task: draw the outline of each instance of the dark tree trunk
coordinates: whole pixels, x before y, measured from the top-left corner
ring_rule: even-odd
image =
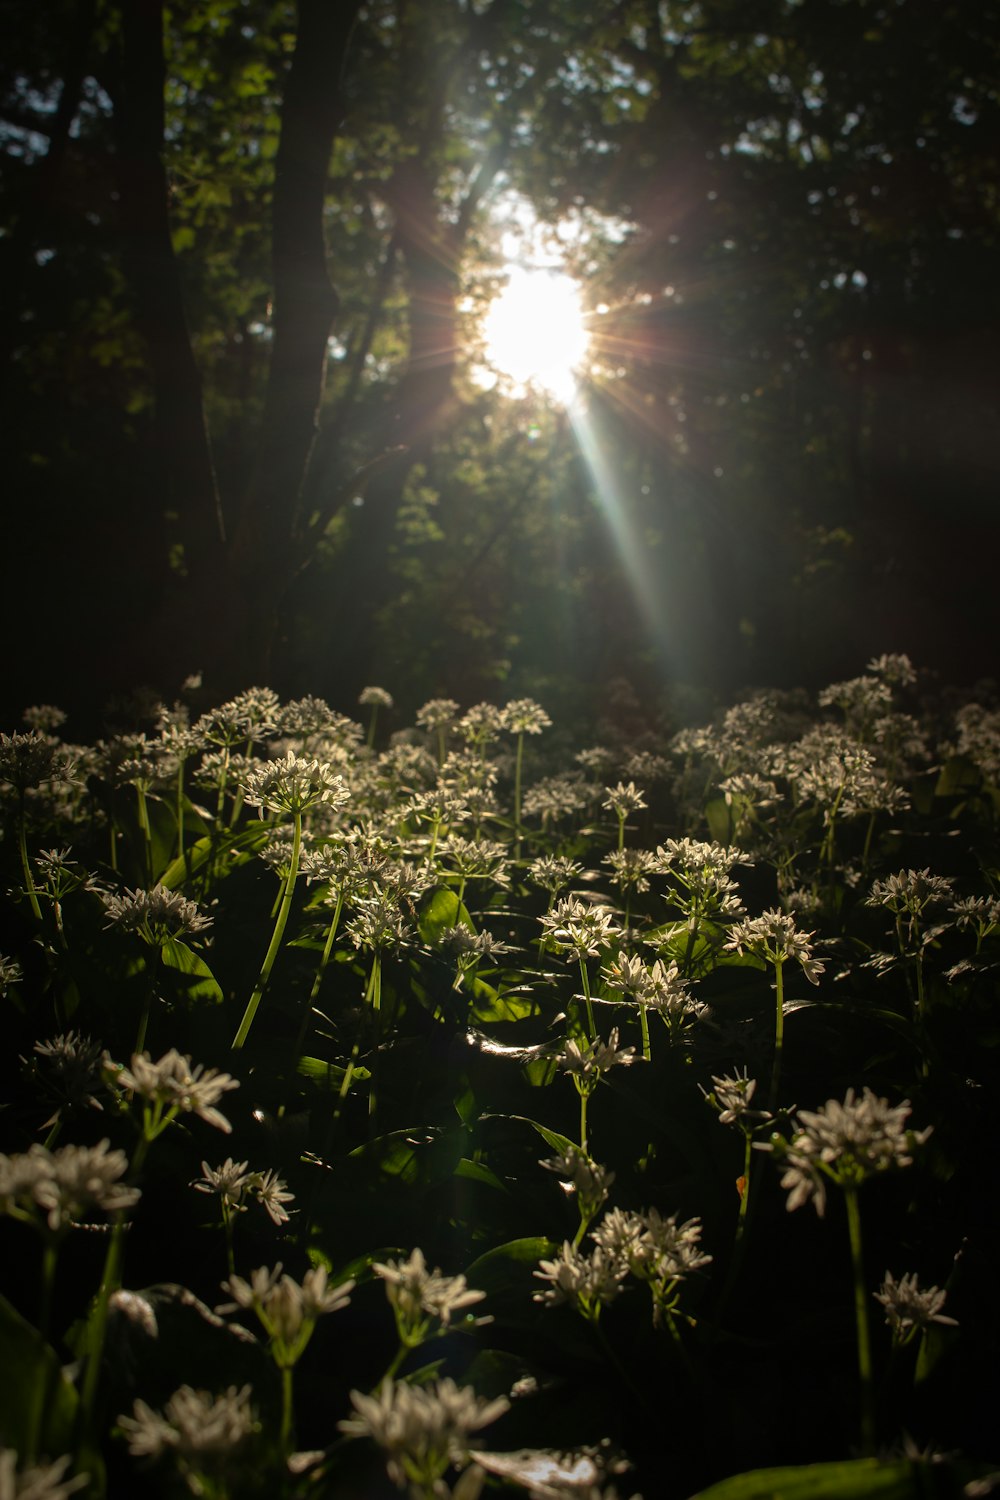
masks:
[[[277,607],[296,570],[295,536],[302,524],[301,499],[317,429],[316,419],[324,384],[328,339],[339,302],[329,276],[323,230],[323,212],[331,152],[344,107],[341,77],[361,0],[299,0],[299,27],[284,96],[273,200],[272,239],[274,286],[273,340],[266,396],[254,474],[235,522],[231,553],[233,576],[245,606],[247,654],[259,676],[268,674]]]
[[[123,6],[121,95],[115,113],[124,259],[135,299],[137,320],[147,343],[155,390],[153,473],[161,489],[156,498],[164,512],[176,512],[187,575],[195,588],[218,575],[223,563],[224,530],[203,406],[201,381],[187,326],[180,277],[172,245],[169,209],[169,186],[162,159],[164,116],[163,0],[130,0]]]

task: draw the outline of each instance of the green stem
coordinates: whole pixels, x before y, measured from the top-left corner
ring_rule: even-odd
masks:
[[[155,991],[156,981],[162,950],[157,946],[150,966],[149,981],[145,995],[133,1050],[136,1054],[140,1054],[144,1051],[149,1020]]]
[[[152,883],[152,839],[145,793],[142,785],[137,782],[136,786],[138,818],[143,840],[143,856],[144,876],[146,887],[150,887]]]
[[[853,1272],[855,1313],[860,1396],[860,1413],[862,1452],[864,1456],[874,1456],[876,1447],[876,1434],[873,1379],[871,1357],[866,1284],[865,1280],[860,1212],[857,1189],[854,1184],[844,1184]]]
[[[52,1240],[46,1240],[43,1251],[40,1298],[39,1330],[44,1338],[48,1340],[50,1331],[52,1298],[58,1251],[58,1244]]]
[[[515,844],[515,859],[520,860],[522,851],[521,836],[522,771],[524,732],[518,734],[515,765],[514,806]]]
[[[777,1106],[782,1061],[784,1024],[783,999],[783,959],[775,960],[776,1011],[775,1016],[775,1042],[769,1101],[769,1109],[773,1113]]]
[[[292,1453],[294,1445],[293,1367],[288,1366],[281,1369],[282,1383],[282,1398],[281,1443],[283,1453],[287,1456]]]
[[[581,1149],[585,1155],[589,1155],[587,1115],[589,1096],[586,1092],[580,1091],[580,1141]]]
[[[298,870],[302,836],[302,815],[297,811],[294,815],[293,838],[289,868],[281,901],[271,940],[258,979],[232,1045],[234,1051],[243,1047],[267,984],[280,947],[291,907]]]
[[[78,1448],[92,1431],[94,1411],[104,1349],[110,1298],[120,1287],[124,1250],[124,1238],[127,1225],[121,1212],[114,1220],[109,1246],[88,1335],[83,1378],[78,1413]]]
[[[369,1098],[369,1114],[370,1130],[374,1132],[374,1124],[377,1114],[380,1034],[381,1028],[381,959],[377,948],[373,953],[372,965],[364,1002],[371,1008],[374,1037]]]
[[[651,1051],[648,1019],[645,1005],[639,1005],[639,1015],[642,1040],[642,1053],[644,1060],[651,1061]]]
[[[597,1037],[592,1001],[588,969],[582,953],[579,958],[579,964],[587,1017],[590,1040],[596,1043]]]
[[[18,839],[19,849],[26,890],[35,918],[41,923],[42,915],[30,867],[27,850],[25,827],[25,797],[23,789],[20,794],[20,814],[18,820]]]

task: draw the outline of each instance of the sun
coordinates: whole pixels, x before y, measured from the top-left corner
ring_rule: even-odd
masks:
[[[578,283],[562,271],[515,267],[510,269],[506,286],[492,303],[483,321],[484,353],[488,366],[519,388],[541,388],[562,405],[571,405],[576,392],[577,376],[588,351],[589,341]]]

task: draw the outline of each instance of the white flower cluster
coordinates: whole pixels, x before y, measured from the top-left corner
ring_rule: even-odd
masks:
[[[325,761],[298,756],[290,749],[285,756],[271,761],[255,762],[243,775],[240,783],[246,805],[259,808],[261,818],[266,810],[279,814],[299,815],[321,803],[337,809],[348,801],[350,795],[343,778]]]
[[[825,967],[824,962],[813,957],[812,933],[803,933],[797,929],[794,917],[775,908],[767,911],[758,917],[745,919],[732,927],[725,948],[741,954],[749,952],[774,965],[782,964],[788,960],[797,960],[810,983],[817,985]]]
[[[196,903],[158,883],[152,890],[127,890],[121,895],[108,892],[101,892],[101,899],[108,917],[107,925],[128,933],[134,933],[152,946],[162,947],[168,940],[203,933],[212,926],[213,919],[203,914]]]
[[[192,1113],[226,1133],[231,1131],[230,1123],[215,1106],[224,1093],[239,1087],[239,1081],[215,1069],[206,1069],[200,1064],[192,1067],[190,1058],[171,1048],[155,1064],[147,1053],[134,1054],[128,1068],[107,1060],[105,1066],[107,1079],[115,1086],[138,1095],[151,1108],[157,1128],[180,1113]]]
[[[386,1379],[375,1393],[350,1392],[355,1415],[338,1423],[341,1431],[352,1437],[370,1437],[385,1451],[387,1472],[394,1483],[417,1494],[441,1493],[440,1486],[448,1469],[470,1464],[470,1436],[488,1426],[507,1411],[510,1403],[503,1396],[487,1401],[449,1378],[418,1387]],[[482,1477],[474,1474],[463,1490],[454,1490],[452,1495],[477,1495],[476,1481]]]
[[[393,1309],[401,1339],[412,1348],[426,1339],[437,1324],[440,1329],[448,1327],[453,1315],[483,1300],[486,1293],[468,1287],[464,1275],[444,1276],[438,1267],[429,1271],[422,1249],[416,1247],[407,1260],[373,1263],[372,1269],[385,1282],[387,1298]]]
[[[925,1142],[931,1133],[931,1126],[922,1131],[907,1130],[906,1121],[912,1111],[908,1100],[895,1107],[866,1087],[858,1099],[853,1088],[848,1089],[843,1102],[831,1099],[817,1111],[798,1111],[795,1116],[797,1128],[788,1143],[777,1137],[759,1147],[774,1152],[784,1170],[780,1185],[788,1190],[787,1210],[792,1211],[810,1200],[821,1217],[825,1211],[827,1180],[854,1188],[868,1178],[889,1170],[912,1165],[914,1149]]]
[[[253,1272],[248,1280],[234,1274],[222,1286],[234,1300],[217,1308],[218,1313],[227,1313],[242,1309],[253,1309],[270,1341],[270,1352],[279,1368],[290,1369],[299,1359],[310,1339],[319,1317],[340,1310],[348,1304],[355,1284],[351,1279],[329,1288],[327,1269],[321,1266],[307,1270],[300,1283],[283,1272],[279,1262],[272,1270],[262,1266]]]
[[[125,1153],[112,1147],[106,1138],[95,1146],[66,1145],[53,1151],[34,1143],[24,1154],[0,1156],[0,1211],[12,1217],[44,1222],[49,1232],[58,1235],[93,1212],[115,1214],[134,1206],[141,1195],[140,1190],[123,1181],[129,1165]]]

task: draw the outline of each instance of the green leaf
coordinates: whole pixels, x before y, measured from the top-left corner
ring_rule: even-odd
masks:
[[[57,1457],[73,1449],[73,1430],[79,1404],[76,1391],[64,1375],[58,1356],[36,1328],[26,1321],[7,1300],[0,1295],[0,1367],[11,1376],[0,1384],[0,1441],[5,1446],[23,1452],[26,1442],[31,1442],[36,1453]]]
[[[209,967],[201,957],[185,944],[170,937],[161,949],[162,963],[168,968],[188,977],[190,981],[186,987],[188,999],[220,1003],[223,999],[223,992]]]
[[[466,1270],[466,1277],[469,1285],[481,1290],[489,1292],[503,1287],[509,1279],[511,1263],[524,1266],[535,1264],[558,1253],[560,1246],[545,1237],[535,1236],[511,1240],[486,1252],[475,1260]]]
[[[467,908],[458,899],[455,892],[446,887],[438,887],[433,892],[422,909],[419,920],[419,929],[422,940],[431,947],[438,943],[444,931],[451,927],[464,925],[474,932],[475,927]]]
[[[734,1476],[700,1492],[692,1500],[876,1500],[923,1500],[927,1493],[925,1466],[907,1460],[884,1464],[875,1458],[758,1470]]]
[[[483,1118],[500,1118],[519,1121],[532,1127],[545,1141],[551,1148],[562,1154],[570,1154],[579,1151],[579,1146],[569,1138],[544,1126],[528,1117],[516,1114],[507,1115],[484,1115]]]
[[[299,1056],[297,1063],[297,1071],[300,1075],[325,1084],[331,1088],[340,1088],[347,1071],[345,1067],[328,1062],[320,1058],[308,1056]],[[355,1066],[352,1071],[352,1081],[367,1081],[371,1075],[369,1070],[362,1066]]]
[[[467,1158],[462,1158],[459,1162],[454,1175],[461,1178],[482,1183],[507,1194],[509,1190],[500,1178],[488,1167],[484,1163],[473,1161]]]

